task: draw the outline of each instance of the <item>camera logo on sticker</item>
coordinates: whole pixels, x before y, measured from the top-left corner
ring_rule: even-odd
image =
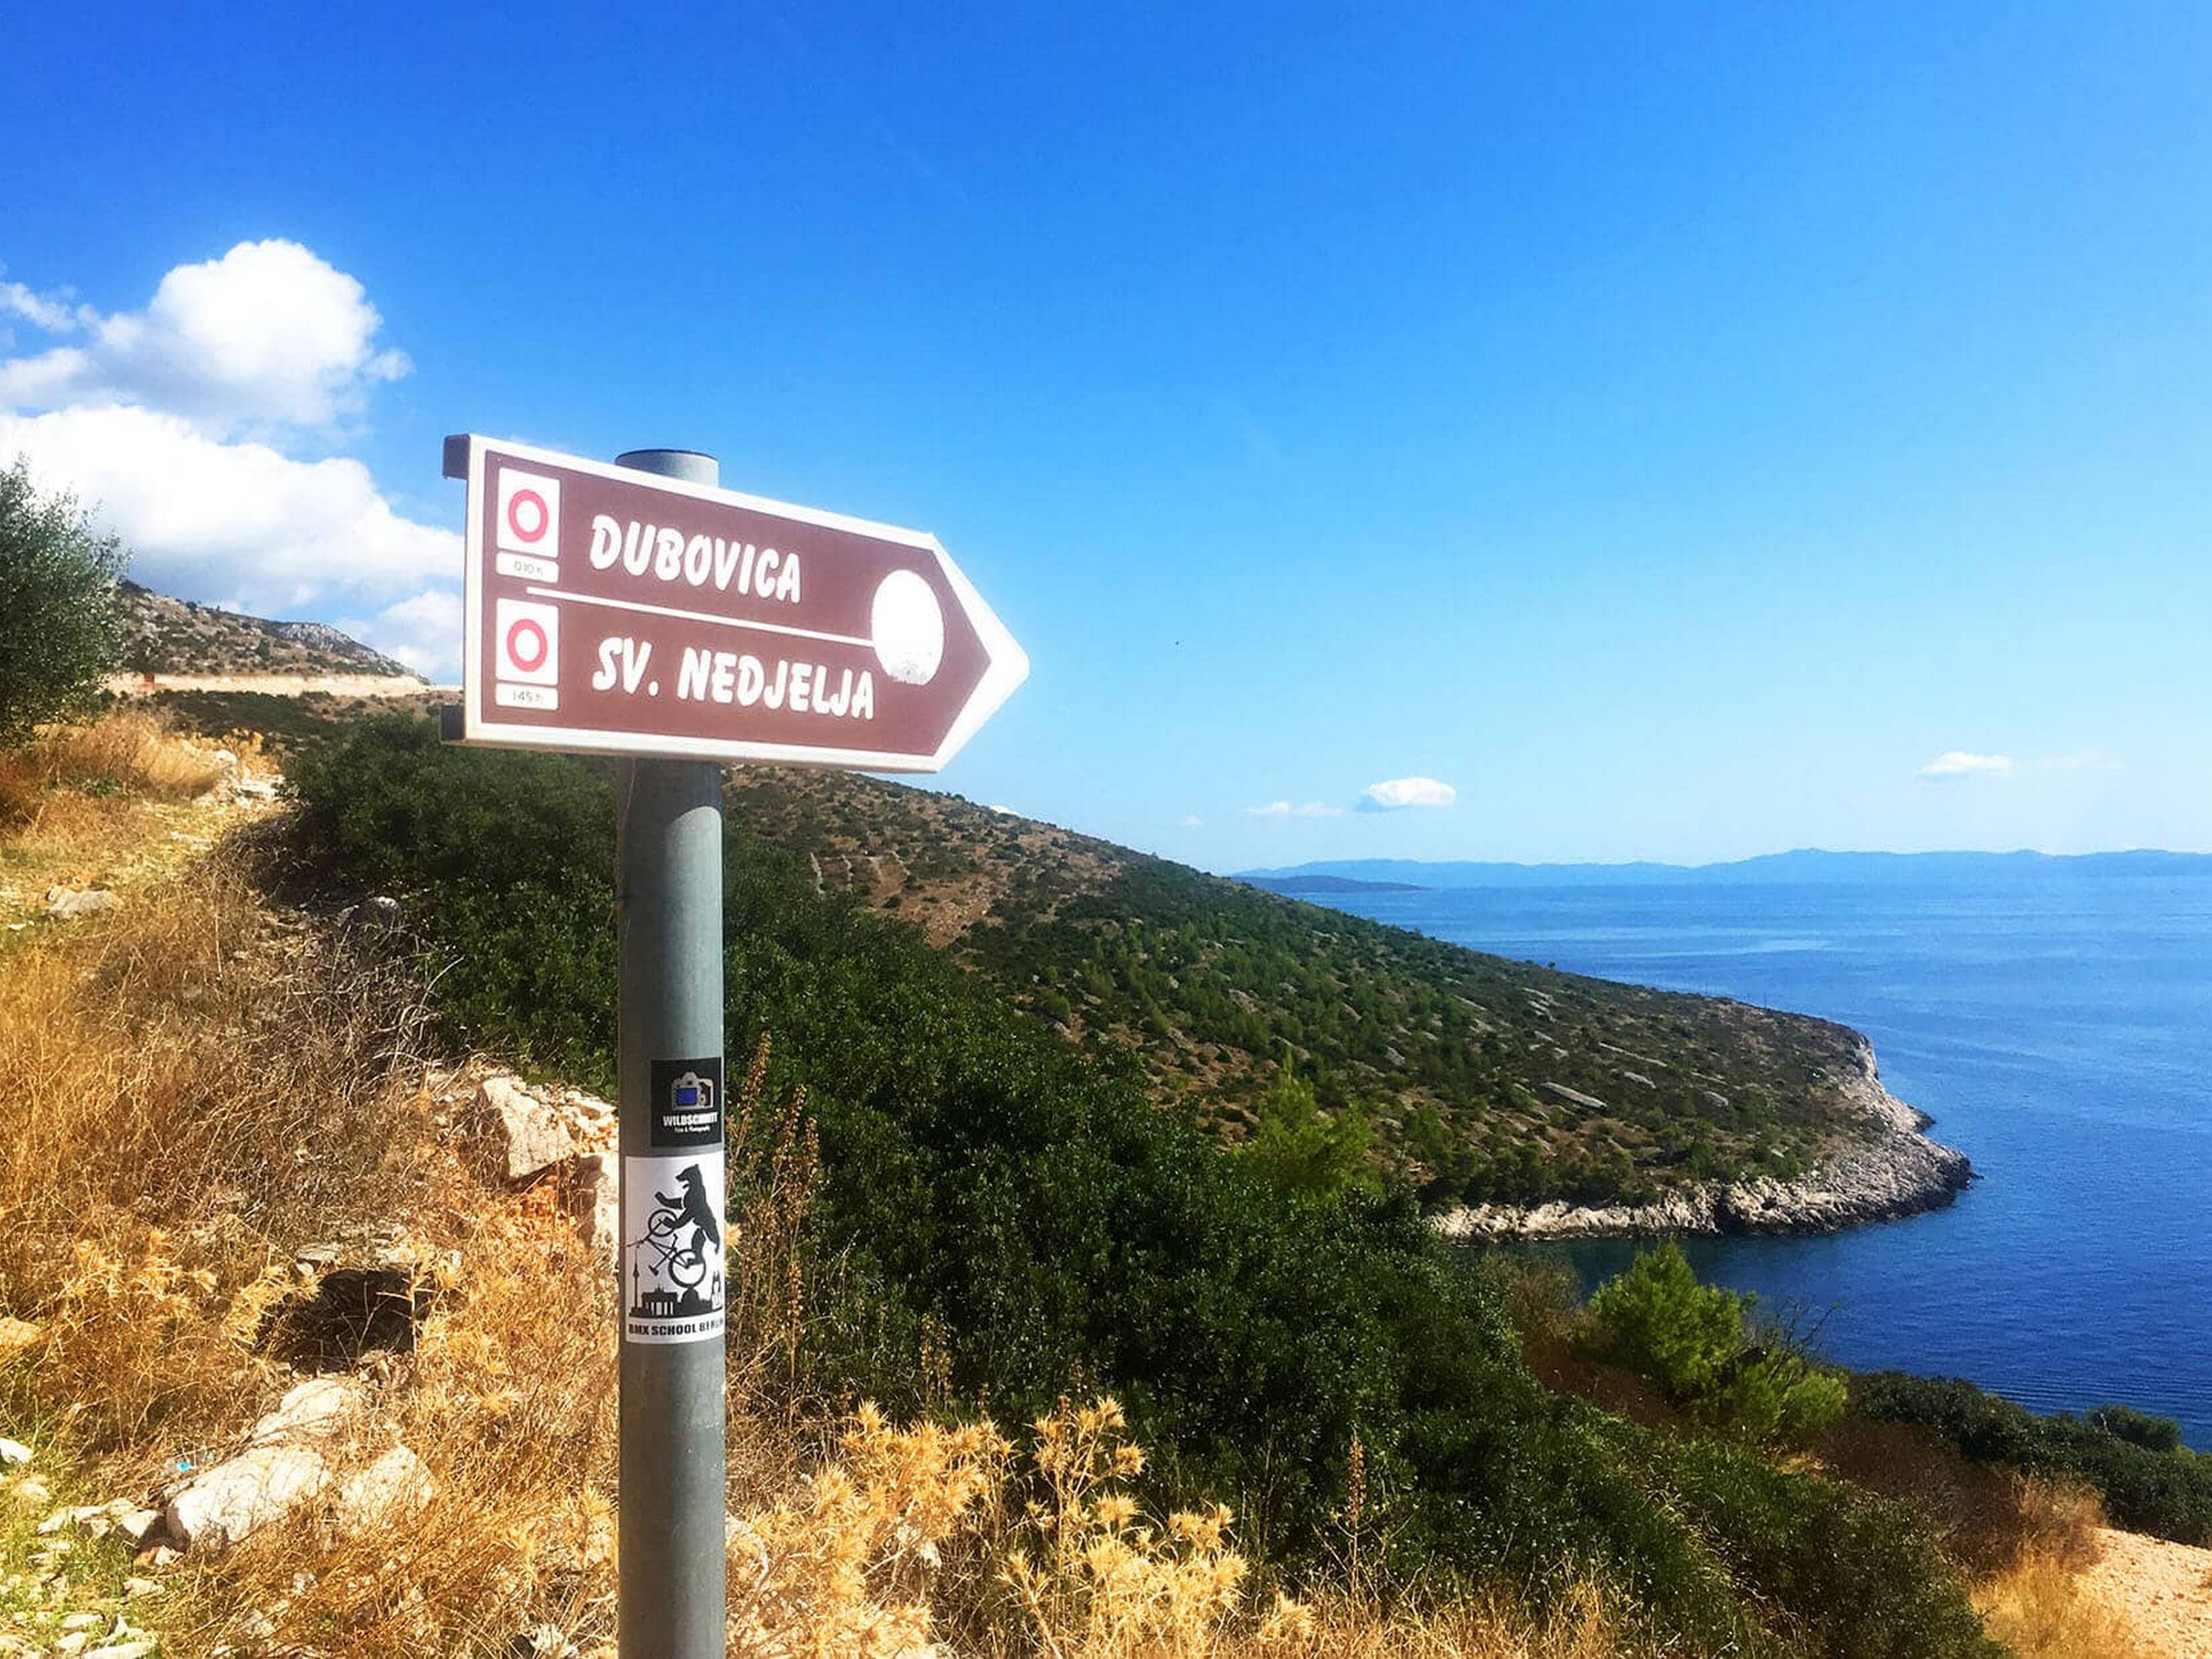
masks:
[[[718,1056],[652,1062],[650,1068],[651,1107],[648,1139],[654,1148],[720,1147],[724,1140],[723,1061]]]

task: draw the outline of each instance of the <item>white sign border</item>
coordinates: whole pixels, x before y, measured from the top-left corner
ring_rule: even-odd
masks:
[[[1028,677],[1028,656],[932,534],[639,471],[471,432],[447,439],[446,475],[466,479],[468,505],[465,538],[462,744],[648,758],[766,762],[875,772],[923,773],[939,772]],[[485,557],[482,505],[487,450],[528,462],[552,466],[811,525],[847,531],[926,551],[937,561],[987,652],[986,671],[936,752],[929,756],[792,744],[684,739],[499,721],[480,715]],[[465,467],[455,473],[453,449],[461,442],[468,446]]]

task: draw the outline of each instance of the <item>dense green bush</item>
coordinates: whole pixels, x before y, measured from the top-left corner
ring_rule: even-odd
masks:
[[[2178,1427],[2124,1407],[2101,1406],[2084,1419],[2065,1413],[2043,1417],[1961,1379],[1935,1379],[1884,1371],[1864,1375],[1853,1381],[1853,1413],[1869,1421],[1914,1424],[1934,1429],[1969,1460],[2005,1465],[2024,1473],[2079,1478],[2096,1489],[2113,1524],[2191,1544],[2212,1544],[2212,1460],[2180,1444]]]
[[[2123,1441],[2160,1453],[2172,1453],[2182,1448],[2182,1426],[2174,1419],[2143,1413],[2123,1404],[2109,1403],[2092,1408],[2085,1416],[2089,1424]]]
[[[0,747],[19,741],[40,723],[82,712],[98,697],[102,677],[120,664],[120,618],[118,585],[124,561],[115,537],[99,534],[73,499],[65,494],[41,494],[30,479],[28,463],[21,459],[0,471]]]
[[[1629,1588],[1673,1651],[1775,1653],[1774,1624],[1803,1652],[1900,1659],[1984,1653],[1961,1594],[1905,1517],[1874,1502],[1727,1452],[1671,1447],[1544,1391],[1522,1363],[1494,1289],[1436,1242],[1408,1193],[1293,1197],[1147,1096],[1139,1082],[1076,1051],[903,925],[819,892],[793,862],[734,824],[725,876],[730,1052],[772,1030],[779,1081],[806,1084],[823,1141],[823,1186],[810,1217],[812,1382],[830,1396],[868,1395],[902,1413],[927,1408],[918,1358],[926,1340],[949,1348],[955,1393],[1010,1420],[1039,1414],[1065,1389],[1111,1387],[1152,1449],[1160,1497],[1228,1497],[1256,1550],[1294,1568],[1329,1548],[1355,1433],[1367,1450],[1368,1503],[1392,1569],[1545,1588],[1592,1572]],[[351,884],[400,897],[455,1031],[605,1082],[613,1040],[611,803],[600,775],[569,760],[442,748],[422,723],[379,721],[296,761],[292,776],[327,854]]]
[[[1725,1289],[1701,1285],[1679,1248],[1670,1242],[1639,1255],[1629,1268],[1596,1290],[1587,1306],[1591,1328],[1583,1345],[1591,1357],[1630,1369],[1658,1383],[1673,1400],[1687,1401],[1711,1389],[1743,1346],[1743,1309],[1738,1298]]]
[[[1379,1192],[1382,1182],[1366,1160],[1372,1134],[1366,1110],[1357,1103],[1347,1103],[1328,1115],[1320,1110],[1313,1084],[1286,1061],[1260,1107],[1258,1119],[1241,1153],[1249,1165],[1281,1192],[1300,1198],[1333,1199],[1356,1185]]]
[[[1736,1581],[1783,1610],[1789,1652],[1825,1656],[2001,1655],[1962,1597],[1929,1594],[1929,1586],[1946,1580],[1949,1571],[1922,1524],[1904,1508],[1840,1483],[1777,1470],[1746,1447],[1710,1439],[1681,1440],[1615,1423],[1608,1435],[1649,1494],[1707,1539]]]
[[[611,789],[601,772],[569,761],[518,753],[453,749],[442,744],[433,722],[400,715],[368,720],[343,738],[308,742],[290,763],[290,788],[316,807],[321,830],[355,889],[402,898],[406,918],[436,955],[436,1007],[455,1041],[495,1048],[524,1065],[606,1090],[613,1086],[614,1037],[613,839]]]
[[[1708,1427],[1764,1445],[1800,1444],[1840,1417],[1847,1405],[1847,1386],[1840,1373],[1814,1363],[1786,1333],[1754,1325],[1752,1300],[1721,1287],[1701,1285],[1678,1247],[1669,1241],[1639,1255],[1630,1268],[1600,1287],[1589,1300],[1581,1347],[1588,1357],[1635,1371],[1659,1385],[1669,1399]]]

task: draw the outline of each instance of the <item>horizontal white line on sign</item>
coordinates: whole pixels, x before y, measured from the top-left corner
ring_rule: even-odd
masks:
[[[533,595],[569,603],[590,605],[709,625],[762,632],[823,642],[871,647],[875,644],[871,638],[853,636],[760,620],[728,617],[601,596],[585,594],[541,586],[531,586],[527,591]]]

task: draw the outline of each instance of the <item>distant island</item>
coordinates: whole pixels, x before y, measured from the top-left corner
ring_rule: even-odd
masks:
[[[1236,879],[1278,892],[1313,893],[1383,889],[1419,890],[1546,887],[1688,885],[1897,884],[1930,880],[1993,880],[2041,876],[2192,878],[2212,876],[2212,854],[2144,849],[2061,855],[2027,851],[1843,852],[1802,849],[1693,867],[1655,862],[1536,864],[1462,861],[1431,861],[1389,859],[1332,861],[1238,872]],[[1323,880],[1350,882],[1351,887],[1325,887],[1306,885]]]
[[[1363,892],[1415,892],[1430,890],[1412,882],[1364,880],[1329,874],[1280,875],[1255,874],[1240,877],[1249,884],[1276,893],[1293,896]]]

